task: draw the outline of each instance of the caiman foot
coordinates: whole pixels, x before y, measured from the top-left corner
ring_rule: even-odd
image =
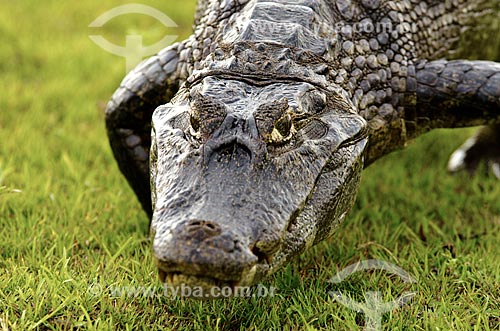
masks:
[[[456,172],[462,170],[466,170],[472,175],[474,174],[481,162],[486,161],[494,175],[500,180],[500,124],[482,127],[474,136],[470,138],[459,148],[451,155],[448,164],[448,170],[451,172]]]

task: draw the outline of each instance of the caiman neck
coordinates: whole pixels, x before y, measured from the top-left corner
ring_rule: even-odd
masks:
[[[323,1],[302,0],[294,1],[286,1],[259,0],[249,2],[246,8],[239,15],[234,15],[227,26],[223,28],[223,40],[230,44],[241,41],[245,42],[262,41],[278,44],[297,49],[308,50],[315,54],[323,57],[328,56],[336,45],[336,32],[333,27],[332,18],[336,16],[332,13],[329,5]]]
[[[218,37],[210,56],[205,60],[203,65],[188,81],[188,84],[208,75],[213,75],[236,78],[241,81],[247,79],[256,84],[264,82],[289,81],[303,81],[324,88],[333,83],[329,81],[330,59],[335,53],[334,49],[339,47],[337,36],[332,24],[327,24],[334,17],[328,5],[321,1],[311,0],[288,1],[254,0],[245,4],[244,9],[230,16],[225,24],[218,27]]]

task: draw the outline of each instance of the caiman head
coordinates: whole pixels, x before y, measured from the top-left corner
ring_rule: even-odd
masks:
[[[310,246],[329,236],[353,205],[363,164],[363,153],[367,144],[366,123],[355,111],[347,97],[339,90],[319,88],[304,82],[252,83],[210,76],[189,87],[184,87],[170,103],[157,109],[154,114],[150,165],[152,197],[154,208],[151,230],[154,254],[160,273],[160,278],[172,286],[194,286],[207,289],[217,286],[244,286],[253,284]]]

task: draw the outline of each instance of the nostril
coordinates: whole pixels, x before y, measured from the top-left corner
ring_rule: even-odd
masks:
[[[187,233],[194,236],[195,235],[201,236],[204,239],[211,237],[216,236],[221,234],[221,229],[219,225],[213,222],[204,220],[191,220],[185,227]]]

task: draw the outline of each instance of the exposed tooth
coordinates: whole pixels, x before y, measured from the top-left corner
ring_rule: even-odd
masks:
[[[257,271],[257,265],[254,265],[248,272],[243,274],[241,279],[239,283],[240,284],[243,286],[248,285],[253,283],[253,280]]]
[[[165,281],[165,279],[167,275],[163,270],[159,269],[158,273],[159,275],[159,277],[162,283],[166,282]]]

